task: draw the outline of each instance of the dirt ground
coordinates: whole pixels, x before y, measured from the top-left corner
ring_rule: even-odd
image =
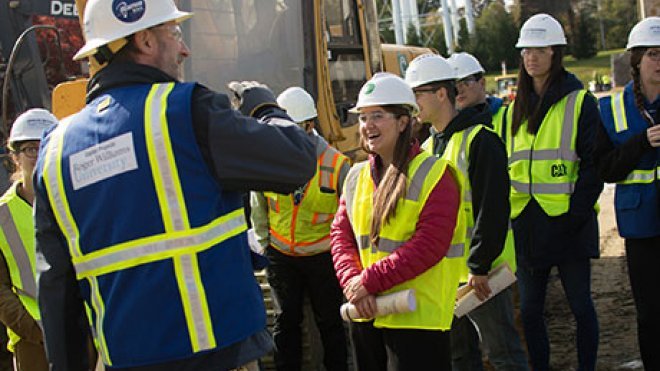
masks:
[[[624,244],[617,231],[613,205],[614,187],[607,184],[600,198],[601,211],[599,215],[600,225],[601,258],[592,262],[592,290],[600,326],[600,338],[597,369],[601,371],[618,370],[642,370],[637,344],[635,309],[628,279]],[[555,276],[549,287],[546,312],[551,344],[551,367],[555,370],[577,370],[577,357],[575,347],[575,324],[563,292],[559,279]]]

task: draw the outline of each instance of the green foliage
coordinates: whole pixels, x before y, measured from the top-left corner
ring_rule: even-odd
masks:
[[[518,35],[518,29],[514,22],[512,15],[507,13],[503,5],[498,2],[493,2],[484,9],[481,17],[477,18],[475,24],[476,31],[462,47],[466,51],[474,55],[481,63],[484,68],[488,71],[499,71],[501,67],[501,62],[504,60],[509,68],[517,66],[520,56],[518,51],[515,47]]]
[[[603,20],[605,32],[606,48],[608,49],[625,47],[627,40],[628,34],[634,25],[638,22],[637,9],[637,0],[600,0],[601,4],[601,16]]]
[[[407,29],[406,39],[406,43],[407,45],[420,46],[424,46],[420,36],[417,34],[417,30],[414,25],[413,23],[410,23]]]
[[[589,13],[586,9],[582,9],[579,14],[577,27],[573,34],[572,43],[569,45],[571,54],[577,59],[584,59],[594,57],[597,53],[596,28],[597,22]]]
[[[467,28],[467,23],[464,17],[459,20],[460,28],[458,34],[458,40],[456,50],[457,52],[466,51],[470,47],[471,43],[471,38]]]

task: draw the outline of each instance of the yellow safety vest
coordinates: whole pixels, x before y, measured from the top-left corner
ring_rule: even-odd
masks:
[[[14,183],[0,199],[0,248],[8,266],[13,290],[29,313],[38,323],[41,319],[37,302],[36,271],[35,261],[34,228],[32,213],[32,207],[17,194],[17,188],[21,181]],[[7,327],[9,338],[8,349],[13,352],[15,346],[21,338]]]
[[[483,125],[475,125],[456,133],[454,133],[448,142],[441,158],[455,165],[464,180],[463,207],[466,217],[466,245],[470,246],[474,231],[474,216],[473,211],[471,185],[469,181],[469,175],[468,171],[469,165],[470,150],[472,142],[481,129],[492,131],[493,130]],[[502,252],[493,263],[491,268],[495,268],[506,261],[514,273],[516,269],[514,242],[513,233],[509,222],[509,227],[506,238],[504,247]],[[467,282],[469,270],[466,264],[460,276],[461,283]],[[424,147],[427,152],[432,153],[433,146],[430,139],[425,142]],[[466,260],[469,255],[470,248],[466,248],[465,252]]]
[[[507,122],[506,139],[511,185],[511,218],[517,218],[533,196],[548,216],[557,216],[568,212],[572,195],[577,179],[580,160],[576,152],[577,125],[586,90],[575,90],[551,106],[544,118],[537,133],[531,135],[527,129],[527,121],[523,122],[515,136],[511,136],[512,130],[513,104],[507,112]]]
[[[338,191],[340,172],[348,158],[330,146],[324,141],[318,141],[325,147],[317,149],[320,154],[317,161],[317,170],[314,176],[306,185],[304,191],[301,195],[295,194],[284,195],[265,191],[264,195],[268,201],[268,216],[270,231],[270,244],[284,254],[293,255],[307,256],[329,251],[330,247],[330,227],[338,206]]]
[[[377,245],[373,245],[370,240],[374,187],[368,162],[359,163],[350,170],[344,189],[347,212],[358,246],[362,266],[366,268],[389,255],[411,238],[415,232],[416,225],[427,199],[448,168],[452,171],[452,165],[429,154],[422,152],[411,161],[407,173],[408,185],[405,197],[397,202],[396,219],[383,224]],[[414,288],[418,305],[415,311],[376,317],[374,327],[440,330],[448,330],[451,325],[459,277],[458,267],[465,264],[463,250],[465,231],[465,223],[457,218],[457,226],[451,246],[446,256],[436,264],[420,275],[394,287],[383,293],[390,293]],[[461,246],[452,245],[458,241]]]

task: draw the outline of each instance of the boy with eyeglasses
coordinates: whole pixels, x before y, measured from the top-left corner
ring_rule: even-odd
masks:
[[[525,354],[513,324],[513,306],[511,289],[507,289],[493,296],[488,281],[488,275],[491,270],[505,263],[515,271],[515,255],[509,224],[509,181],[505,148],[499,137],[490,129],[491,115],[490,110],[467,105],[468,98],[478,103],[478,91],[462,95],[462,109],[457,110],[457,94],[479,85],[477,77],[484,72],[478,63],[473,65],[480,68],[464,74],[449,61],[437,55],[424,55],[413,60],[406,73],[406,80],[416,93],[421,120],[432,124],[431,137],[423,146],[427,151],[455,163],[465,181],[463,204],[466,211],[468,227],[465,250],[467,262],[461,281],[470,286],[480,300],[488,300],[465,317],[454,319],[451,332],[452,342],[452,365],[454,370],[484,370],[479,345],[479,335],[472,322],[476,323],[491,364],[498,370],[528,370]]]

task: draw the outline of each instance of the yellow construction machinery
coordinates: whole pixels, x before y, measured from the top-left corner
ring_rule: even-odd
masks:
[[[276,94],[291,86],[302,86],[316,99],[319,113],[319,131],[334,146],[354,159],[364,157],[359,148],[359,135],[356,115],[347,112],[355,104],[360,87],[377,71],[387,71],[402,75],[408,62],[417,55],[432,51],[426,48],[389,45],[381,45],[374,0],[178,0],[179,9],[195,12],[195,18],[182,24],[185,41],[193,52],[184,65],[185,80],[199,82],[219,91],[226,91],[226,84],[232,80],[253,80],[267,83]],[[73,113],[82,107],[86,80],[60,84],[53,92],[53,111],[59,118]],[[78,13],[82,15],[86,0],[75,0]]]

